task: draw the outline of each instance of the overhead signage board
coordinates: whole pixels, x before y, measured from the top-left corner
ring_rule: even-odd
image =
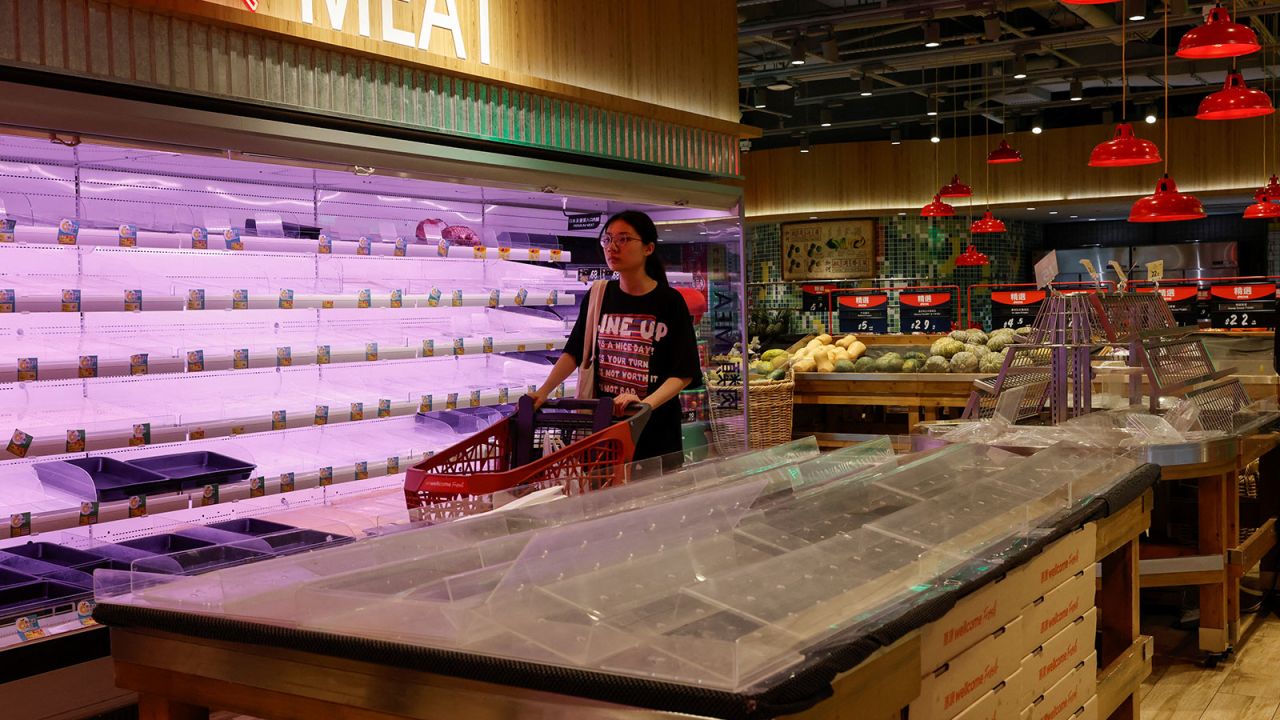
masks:
[[[870,220],[840,220],[787,224],[783,226],[781,242],[783,269],[783,279],[793,281],[854,279],[875,277],[875,223]]]

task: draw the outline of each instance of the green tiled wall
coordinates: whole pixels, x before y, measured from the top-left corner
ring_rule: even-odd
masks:
[[[1042,225],[1006,219],[1007,233],[991,235],[969,235],[970,217],[932,219],[915,216],[889,216],[876,219],[878,279],[858,281],[856,286],[957,285],[960,289],[962,305],[965,290],[972,285],[1000,282],[1027,282],[1031,276],[1030,252],[1042,244]],[[749,300],[754,307],[799,309],[801,302],[800,285],[780,283],[781,253],[781,226],[777,224],[757,224],[748,227],[748,281],[752,283]],[[808,333],[827,322],[826,313],[797,313],[793,315],[791,333]],[[956,268],[954,258],[971,244],[990,258],[988,266]],[[989,318],[981,317],[989,312],[985,303],[975,303],[976,319],[985,323]],[[890,308],[890,332],[898,331],[896,304]]]

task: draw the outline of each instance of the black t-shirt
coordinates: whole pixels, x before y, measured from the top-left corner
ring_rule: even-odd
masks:
[[[700,387],[702,383],[695,333],[688,308],[681,294],[670,286],[660,285],[645,295],[635,296],[625,293],[616,281],[609,281],[602,300],[593,365],[596,372],[596,393],[598,397],[611,397],[631,392],[643,400],[669,378],[691,378],[690,388]],[[635,459],[661,456],[682,451],[681,416],[678,398],[674,398],[654,409],[636,448]],[[581,364],[588,312],[588,303],[584,303],[564,350]]]

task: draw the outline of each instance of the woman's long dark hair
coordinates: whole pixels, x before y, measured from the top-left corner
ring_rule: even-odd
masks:
[[[646,213],[635,210],[625,210],[612,215],[603,226],[602,235],[616,221],[621,221],[631,226],[636,232],[640,240],[646,245],[655,245],[654,252],[647,256],[644,269],[647,276],[656,281],[661,286],[669,286],[664,265],[658,256],[656,245],[658,238],[658,231],[653,221]]]

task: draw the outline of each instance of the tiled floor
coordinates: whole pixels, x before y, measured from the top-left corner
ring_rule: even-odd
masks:
[[[1141,706],[1141,720],[1280,720],[1280,616],[1247,616],[1242,630],[1243,638],[1236,653],[1211,670],[1200,666],[1194,631],[1185,632],[1159,627],[1144,627],[1144,632],[1155,635],[1157,652],[1151,677],[1144,683]]]

